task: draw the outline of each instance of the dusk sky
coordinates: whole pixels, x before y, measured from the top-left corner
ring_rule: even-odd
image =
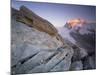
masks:
[[[60,27],[65,25],[65,24],[68,20],[77,18],[81,18],[91,21],[95,21],[96,19],[96,7],[94,6],[78,5],[64,4],[50,3],[42,3],[44,2],[40,3],[39,2],[35,3],[37,2],[32,2],[18,1],[13,0],[11,6],[17,9],[21,8],[19,7],[23,5],[30,9],[38,15],[52,23],[55,27]]]

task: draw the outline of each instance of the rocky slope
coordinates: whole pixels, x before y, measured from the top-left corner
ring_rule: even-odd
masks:
[[[69,45],[64,43],[63,39],[58,33],[58,32],[54,26],[46,20],[45,20],[34,13],[30,10],[24,6],[23,6],[19,9],[21,10],[17,10],[13,8],[12,7],[11,24],[11,57],[11,66],[12,74],[25,74],[29,73],[44,72],[62,71],[66,71],[70,69],[71,63],[71,59],[73,55],[73,50]]]

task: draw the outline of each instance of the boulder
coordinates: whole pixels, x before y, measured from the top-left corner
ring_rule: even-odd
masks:
[[[11,41],[12,45],[11,43],[12,47],[12,53],[14,56],[12,58],[15,56],[16,57],[15,61],[17,61],[18,58],[19,60],[20,55],[23,55],[21,53],[26,50],[29,49],[27,50],[31,50],[28,52],[33,51],[30,49],[33,49],[34,52],[34,50],[45,49],[56,49],[64,44],[62,42],[57,40],[56,37],[52,37],[49,35],[43,32],[41,32],[35,29],[31,28],[24,24],[16,21],[17,20],[12,20],[12,31],[11,29],[12,34],[11,39],[12,37]]]

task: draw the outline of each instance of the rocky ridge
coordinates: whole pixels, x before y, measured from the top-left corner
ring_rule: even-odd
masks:
[[[13,10],[12,14],[13,15],[11,16],[16,15],[16,20],[25,24],[26,24],[31,27],[35,28],[40,31],[47,33],[52,36],[56,36],[57,39],[62,41],[63,43],[64,41],[60,35],[59,35],[57,30],[51,23],[44,19],[39,16],[26,7],[25,6],[21,6],[20,9],[21,10],[17,10],[12,8],[12,12]]]
[[[11,28],[12,28],[11,33],[11,56],[12,54],[11,61],[11,65],[12,75],[19,74],[37,73],[41,72],[45,72],[62,71],[66,71],[70,69],[71,61],[71,59],[73,55],[73,50],[69,45],[64,43],[63,38],[59,35],[57,30],[52,24],[40,17],[24,6],[23,6],[19,8],[21,9],[19,10],[15,10],[17,9],[12,8]]]

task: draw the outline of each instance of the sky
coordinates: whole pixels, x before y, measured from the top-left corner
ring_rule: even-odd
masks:
[[[23,5],[30,9],[38,15],[47,20],[51,23],[56,27],[61,27],[65,25],[67,21],[71,19],[80,18],[91,21],[96,21],[96,6],[79,5],[65,4],[50,3],[45,3],[41,2],[43,3],[36,2],[32,2],[20,1],[12,0],[11,6],[14,8],[19,9],[21,5],[22,6]]]

